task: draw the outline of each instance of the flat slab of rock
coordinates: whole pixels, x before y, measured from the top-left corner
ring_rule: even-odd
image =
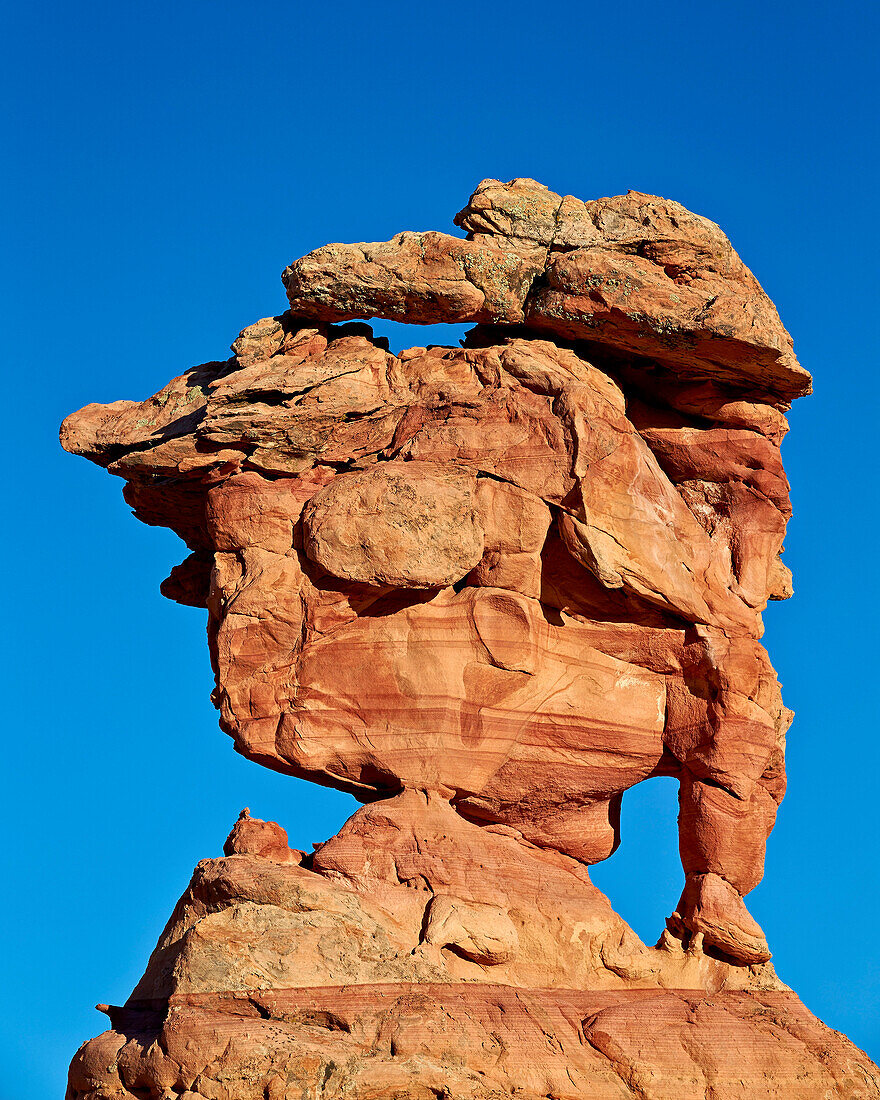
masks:
[[[293,263],[283,274],[292,313],[325,321],[380,317],[422,324],[468,322],[501,325],[523,324],[569,340],[593,342],[667,366],[677,377],[717,380],[764,394],[783,404],[810,391],[810,375],[797,364],[791,341],[774,306],[718,226],[670,200],[630,191],[625,195],[585,202],[556,194],[532,180],[483,181],[455,222],[469,233],[466,241],[436,232],[400,234],[387,243],[326,246]]]

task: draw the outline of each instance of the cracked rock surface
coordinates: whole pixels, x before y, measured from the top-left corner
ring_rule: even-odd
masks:
[[[200,863],[128,1005],[109,1009],[113,1029],[82,1047],[72,1066],[68,1100],[143,1098],[433,1097],[866,1098],[880,1096],[876,1066],[810,1015],[773,972],[767,940],[742,900],[762,880],[765,846],[785,789],[784,745],[791,718],[760,636],[766,601],[791,596],[791,575],[780,558],[790,506],[780,451],[790,401],[811,388],[774,307],[718,227],[671,201],[635,193],[586,203],[525,180],[483,181],[455,222],[467,235],[403,232],[387,243],[324,246],[284,270],[290,310],[244,329],[229,360],[196,366],[146,400],[87,406],[64,421],[61,443],[125,480],[125,498],[142,521],[174,529],[191,551],[161,586],[166,597],[207,610],[219,721],[242,755],[274,769],[351,792],[366,805],[311,855],[289,850],[283,828],[242,815],[219,858]],[[679,840],[686,887],[656,947],[644,946],[589,881],[588,869],[620,844],[619,803],[632,785],[661,774],[680,781]],[[417,347],[393,354],[363,321],[373,318],[472,324],[460,347]]]

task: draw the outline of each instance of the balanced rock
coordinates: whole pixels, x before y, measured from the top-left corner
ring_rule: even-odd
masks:
[[[468,236],[404,232],[385,244],[326,245],[283,272],[291,310],[243,330],[228,361],[198,365],[145,401],[86,406],[62,425],[62,444],[126,480],[125,497],[141,520],[176,530],[192,552],[161,586],[167,597],[207,610],[220,723],[243,755],[270,768],[350,792],[367,805],[310,856],[289,850],[283,828],[242,814],[220,858],[200,863],[128,1005],[110,1010],[112,1030],[82,1047],[71,1070],[70,1100],[109,1098],[489,1097],[799,1098],[880,1096],[880,1074],[863,1054],[815,1020],[774,974],[767,941],[742,900],[762,880],[765,846],[785,790],[784,745],[790,717],[760,636],[766,601],[791,596],[791,576],[780,558],[790,507],[780,452],[789,402],[811,388],[774,307],[717,226],[666,200],[635,193],[589,202],[556,195],[532,180],[484,181],[455,221]],[[680,782],[679,842],[686,887],[655,948],[643,945],[589,880],[588,869],[620,844],[620,799],[637,782],[663,774]],[[363,319],[473,323],[460,348],[423,347],[392,354]]]

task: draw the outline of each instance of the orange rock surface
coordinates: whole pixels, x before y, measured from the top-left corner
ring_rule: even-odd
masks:
[[[284,271],[291,311],[243,330],[228,361],[197,366],[147,400],[88,406],[64,421],[61,443],[126,479],[125,498],[143,521],[175,529],[192,552],[161,586],[167,597],[207,609],[221,725],[244,756],[275,769],[351,792],[367,805],[310,857],[289,851],[282,828],[242,815],[220,859],[201,863],[127,1007],[110,1010],[113,1030],[82,1048],[71,1070],[70,1098],[476,1097],[878,1097],[880,1076],[863,1054],[812,1018],[773,973],[767,941],[742,900],[762,879],[765,844],[785,789],[784,742],[790,719],[761,639],[763,607],[791,594],[791,576],[780,558],[790,507],[780,452],[789,401],[810,389],[774,307],[717,226],[671,202],[636,193],[585,203],[518,179],[482,183],[456,221],[468,238],[405,232],[386,244],[326,245]],[[678,778],[684,893],[655,949],[642,944],[590,882],[587,868],[616,850],[623,792],[657,774]],[[413,348],[394,355],[359,318],[476,323],[460,348]]]

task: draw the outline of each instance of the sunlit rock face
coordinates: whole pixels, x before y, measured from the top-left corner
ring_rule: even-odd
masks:
[[[810,390],[773,305],[717,227],[672,202],[636,193],[585,203],[521,180],[483,182],[455,221],[468,236],[407,232],[384,244],[326,245],[283,272],[291,310],[243,330],[228,361],[195,367],[147,400],[88,406],[64,421],[62,444],[126,479],[126,499],[143,521],[173,528],[193,551],[161,586],[167,597],[208,610],[217,709],[239,752],[262,765],[351,792],[367,805],[311,857],[290,851],[279,827],[242,817],[221,859],[201,863],[127,1009],[113,1010],[114,1030],[84,1046],[72,1068],[70,1097],[301,1097],[323,1080],[325,1096],[620,1096],[634,1086],[646,1097],[763,1096],[880,1095],[870,1062],[838,1036],[829,1061],[818,1054],[827,1034],[774,975],[765,938],[742,899],[762,879],[765,844],[784,791],[784,738],[790,719],[761,639],[763,607],[792,593],[780,556],[790,508],[780,452],[790,400]],[[620,798],[632,785],[657,774],[678,778],[684,893],[656,949],[643,946],[589,881],[587,868],[617,848]],[[460,348],[413,348],[393,355],[361,320],[473,323]],[[536,1020],[548,1011],[569,1022],[554,1031],[554,1057],[536,1069]],[[669,1013],[669,1036],[690,1028],[685,1069],[678,1039],[657,1040],[651,1014]],[[492,1072],[483,1066],[488,1020],[502,1013]],[[453,1058],[434,1016],[442,1005],[464,1052]],[[727,1065],[723,1051],[734,1040],[752,1052],[746,1070]],[[768,1012],[799,1037],[797,1049],[764,1024]],[[565,1030],[578,1012],[593,1019],[591,1037]],[[387,1023],[390,1047],[364,1056]],[[511,1014],[508,989],[532,991]],[[782,1092],[761,1085],[774,1067]],[[391,998],[379,1024],[378,992]],[[755,1084],[737,1092],[736,1072]]]

